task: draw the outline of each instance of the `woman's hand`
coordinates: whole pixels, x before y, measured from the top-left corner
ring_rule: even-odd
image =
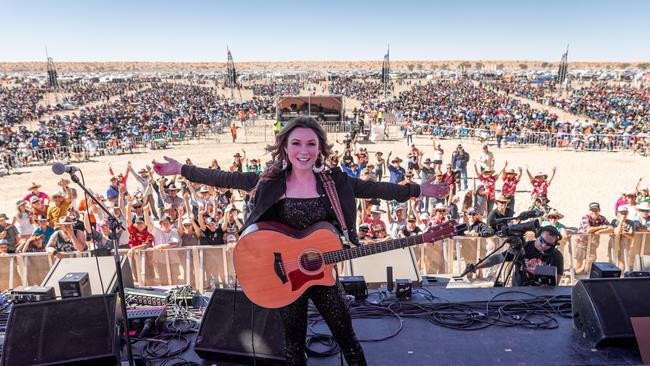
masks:
[[[444,198],[448,196],[450,191],[450,186],[445,183],[434,183],[435,178],[424,182],[420,184],[421,196],[429,197],[433,197],[439,199]]]
[[[154,171],[159,175],[164,176],[172,175],[176,175],[181,173],[182,164],[181,164],[175,159],[164,156],[164,159],[168,162],[164,163],[160,163],[153,160],[152,162]]]

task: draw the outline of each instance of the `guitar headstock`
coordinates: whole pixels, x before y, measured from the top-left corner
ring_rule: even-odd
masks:
[[[466,230],[466,224],[459,224],[454,220],[452,219],[441,224],[429,227],[422,235],[425,242],[433,242],[444,239],[452,237],[460,234]]]

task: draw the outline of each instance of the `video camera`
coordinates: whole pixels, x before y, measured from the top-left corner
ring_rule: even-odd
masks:
[[[523,236],[526,232],[531,231],[535,232],[539,229],[540,225],[538,220],[534,220],[516,224],[503,224],[496,233],[497,236],[502,237]],[[523,211],[517,216],[501,218],[496,220],[497,224],[506,222],[512,220],[526,220],[539,217],[543,215],[543,212],[539,210],[531,210],[529,211]]]

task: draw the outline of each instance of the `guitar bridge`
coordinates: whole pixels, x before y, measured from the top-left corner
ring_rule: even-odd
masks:
[[[282,262],[281,254],[276,252],[274,254],[274,270],[277,276],[279,277],[283,284],[287,283],[288,279],[285,273],[284,268]]]

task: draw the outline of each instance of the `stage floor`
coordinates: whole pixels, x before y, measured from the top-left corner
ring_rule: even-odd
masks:
[[[500,327],[492,326],[482,330],[466,331],[449,329],[418,318],[404,318],[404,327],[398,335],[385,341],[362,343],[369,365],[551,365],[639,365],[641,361],[636,346],[612,346],[595,349],[573,328],[572,320],[556,316],[560,326],[555,329],[527,329],[519,327]],[[446,288],[442,286],[425,286],[433,295],[453,303],[461,302],[487,301],[498,294],[515,290],[526,294],[504,294],[498,299],[529,299],[530,295],[545,296],[570,295],[572,287],[540,288]],[[354,320],[355,329],[359,339],[374,338],[392,333],[398,324],[395,318]],[[191,348],[181,356],[185,360],[197,362],[202,365],[235,365],[227,362],[201,360]],[[326,358],[310,358],[307,365],[322,366],[337,366],[341,364],[338,355]],[[412,301],[417,302],[426,301],[421,296],[415,296]],[[326,330],[326,326],[318,326],[318,330]]]

